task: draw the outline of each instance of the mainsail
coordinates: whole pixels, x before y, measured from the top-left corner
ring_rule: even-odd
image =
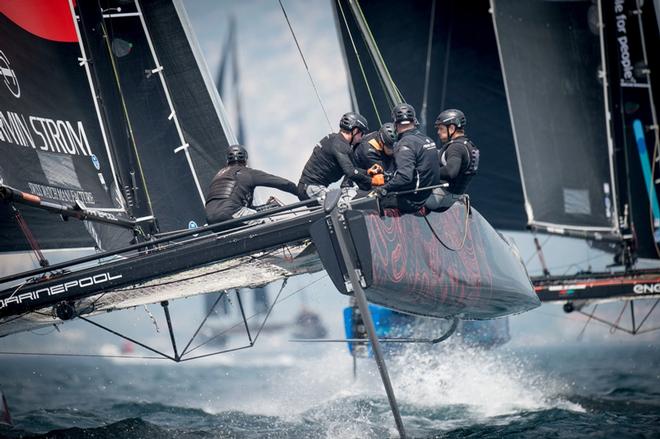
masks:
[[[0,6],[0,40],[14,44],[0,46],[4,86],[0,88],[0,151],[4,156],[0,169],[0,185],[29,198],[39,197],[40,201],[119,216],[136,225],[133,230],[87,221],[63,221],[55,215],[29,206],[0,202],[0,251],[78,247],[95,247],[101,250],[117,250],[153,233],[160,233],[201,226],[205,221],[203,193],[217,170],[223,165],[227,144],[235,142],[207,68],[180,2],[167,0],[70,2],[63,0],[50,2],[3,2]],[[111,302],[114,308],[122,308],[118,296]],[[14,260],[10,260],[15,272],[21,269]],[[129,221],[144,215],[143,222]]]
[[[501,59],[525,196],[525,204],[530,226],[615,234],[619,233],[615,199],[616,189],[613,178],[613,146],[608,136],[605,100],[606,90],[603,75],[597,5],[591,2],[513,1],[494,1],[493,15]]]

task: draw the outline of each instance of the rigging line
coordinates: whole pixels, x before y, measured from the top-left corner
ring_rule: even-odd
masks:
[[[314,81],[307,63],[294,31],[291,24],[282,2],[282,0],[278,0],[279,4],[281,8],[291,33],[303,62],[308,74],[309,78],[325,117],[328,124],[331,130],[333,130],[333,126],[331,123],[324,105],[320,96],[316,85]]]
[[[226,299],[227,293],[226,289],[220,293],[202,321],[184,348],[180,356],[183,357],[187,354],[188,349],[209,318],[214,312],[219,302],[224,298]]]
[[[535,250],[533,254],[525,261],[525,267],[539,252],[539,250]],[[540,245],[541,249],[553,236],[554,235],[548,235],[544,241]]]
[[[188,351],[188,354],[202,347],[211,341],[217,338],[226,334],[230,331],[239,326],[244,324],[243,319],[237,323],[229,327]],[[279,300],[274,301],[272,308],[282,303],[294,295],[299,293],[314,284],[327,277],[329,275],[325,274],[326,275],[321,276],[308,284],[291,293]],[[258,312],[251,315],[244,320],[248,321],[258,316],[263,313]]]
[[[386,81],[395,89],[396,96],[392,96],[392,98],[400,102],[393,102],[391,106],[401,102],[406,102],[403,96],[393,80],[385,62],[379,50],[365,16],[361,8],[358,0],[349,0],[349,2],[354,2],[355,6],[355,10],[359,13],[361,19],[369,38],[372,42],[375,48],[373,56],[377,58],[384,70],[386,77],[382,79]]]
[[[9,355],[32,356],[49,356],[72,357],[80,357],[103,358],[115,358],[138,359],[168,360],[168,358],[153,356],[140,356],[118,355],[92,354],[84,354],[62,353],[50,353],[28,352],[20,352],[0,351],[0,355]]]
[[[41,267],[46,267],[49,265],[48,261],[43,254],[39,245],[37,241],[19,210],[15,207],[14,203],[9,203],[10,208],[18,225],[29,244],[37,259],[37,261]]]
[[[646,315],[642,320],[637,328],[638,329],[638,333],[640,333],[639,331],[642,327],[651,314],[659,303],[660,303],[660,299],[657,299],[651,308]]]
[[[323,279],[329,275],[325,274],[308,284],[289,294],[280,300],[279,301],[275,301],[272,307],[274,308],[275,306],[280,304],[286,300],[304,290],[315,283]],[[243,320],[227,328],[218,334],[207,340],[194,348],[189,350],[188,353],[192,352],[197,349],[205,345],[211,341],[227,333],[240,325],[244,324]],[[258,312],[246,318],[245,321],[251,320],[261,314]]]
[[[257,340],[273,310],[278,301],[281,294],[288,283],[288,278],[285,278],[279,290],[273,303],[268,310],[252,342],[256,343]]]
[[[430,223],[428,219],[428,215],[424,216],[425,221],[431,231],[433,235],[443,246],[449,250],[454,251],[460,251],[464,246],[468,233],[468,224],[470,213],[470,206],[469,197],[468,197],[465,205],[466,207],[466,217],[464,227],[464,234],[460,246],[456,248],[453,248],[444,243],[441,239],[437,234],[431,223]]]
[[[443,73],[443,83],[441,95],[441,109],[445,109],[446,94],[448,79],[449,63],[450,59],[451,45],[451,39],[453,27],[453,20],[449,20],[447,35],[447,40],[445,54],[445,63]]]
[[[619,324],[622,318],[628,304],[629,303],[624,303],[624,304],[619,315],[615,321],[610,329],[610,334],[614,334],[619,326]],[[633,329],[634,331],[634,326]]]
[[[551,271],[561,269],[574,267],[578,267],[589,260],[585,259],[573,263],[555,266],[550,266],[547,268]],[[604,254],[591,259],[591,261],[594,261],[608,257],[611,257],[611,254]]]
[[[629,329],[623,327],[611,322],[597,316],[592,313],[591,316],[583,311],[578,310],[577,312],[583,315],[587,316],[595,321],[608,327],[612,330],[616,331],[617,330],[624,332],[631,335],[637,335]],[[638,333],[639,334],[654,331],[660,329],[660,327],[656,328],[652,328]]]
[[[594,317],[596,311],[598,307],[598,304],[595,304],[591,314],[589,314],[589,315],[584,312],[578,310],[578,313],[579,312],[587,316],[588,316],[588,318],[579,334],[578,335],[576,340],[581,341],[586,330],[589,324]]]
[[[375,113],[378,120],[379,125],[382,125],[382,123],[373,94],[368,80],[359,54],[346,18],[343,8],[341,4],[341,0],[337,0],[337,3],[341,12],[344,23],[353,49],[366,87]]]
[[[436,0],[432,1],[430,22],[428,35],[427,48],[425,72],[423,99],[421,111],[421,116],[422,126],[426,128],[427,117],[426,117],[428,102],[428,92],[430,80],[430,75],[431,57],[433,41],[433,33],[435,17]],[[450,19],[450,33],[451,31],[451,21]],[[444,101],[441,107],[444,108]]]

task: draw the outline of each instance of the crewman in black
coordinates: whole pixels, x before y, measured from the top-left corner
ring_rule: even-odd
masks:
[[[435,142],[426,136],[417,129],[418,124],[414,109],[410,104],[403,103],[393,107],[392,114],[398,136],[398,140],[394,149],[394,159],[396,170],[393,177],[383,186],[375,190],[377,196],[383,196],[390,192],[406,191],[440,184],[440,169]],[[411,213],[419,211],[424,205],[426,198],[431,194],[429,189],[397,196],[397,206],[403,213]]]
[[[368,170],[368,174],[372,176],[371,183],[369,186],[361,186],[360,189],[369,190],[373,187],[377,186],[381,186],[394,174],[394,145],[398,137],[394,124],[389,122],[382,125],[378,131],[367,134],[355,148],[353,154],[357,166]]]
[[[328,190],[329,185],[339,180],[343,176],[360,185],[370,185],[371,177],[367,174],[367,170],[356,167],[353,161],[353,146],[360,142],[364,133],[368,132],[367,120],[359,114],[354,112],[350,112],[343,115],[339,124],[340,129],[339,133],[332,133],[322,139],[315,147],[302,172],[298,186],[298,196],[301,201],[311,198],[322,198]]]
[[[247,167],[248,153],[242,145],[231,145],[227,151],[227,166],[221,169],[212,180],[206,199],[206,210],[207,222],[211,224],[256,213],[252,207],[254,189],[258,186],[272,187],[292,194],[297,196],[297,186],[289,180]]]
[[[465,136],[466,118],[462,111],[455,109],[448,109],[440,113],[436,119],[435,124],[440,141],[443,145],[438,152],[441,165],[440,172],[440,178],[449,183],[448,189],[434,189],[433,193],[426,202],[426,207],[432,210],[441,211],[448,209],[456,200],[460,199],[461,195],[465,194],[471,180],[477,172],[480,158],[479,149]]]

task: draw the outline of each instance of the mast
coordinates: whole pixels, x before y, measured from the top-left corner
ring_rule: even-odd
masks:
[[[116,62],[112,51],[110,37],[104,22],[103,11],[98,1],[77,2],[77,8],[83,42],[91,59],[91,69],[94,74],[97,98],[100,102],[100,107],[110,134],[110,141],[114,155],[119,164],[118,169],[124,195],[126,199],[129,213],[135,218],[155,217],[147,188],[133,131],[127,108],[126,99],[123,93]],[[156,225],[152,222],[154,229],[158,229]]]

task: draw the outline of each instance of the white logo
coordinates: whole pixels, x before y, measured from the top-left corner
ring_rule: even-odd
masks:
[[[92,162],[97,171],[100,170],[100,163],[96,155],[92,154],[91,157]]]
[[[660,283],[657,283],[653,284],[638,284],[634,285],[633,290],[636,294],[656,294],[660,293]]]
[[[11,68],[9,61],[5,54],[0,50],[0,75],[2,78],[4,83],[12,94],[14,97],[19,98],[20,96],[20,88],[15,72]]]
[[[196,222],[192,220],[188,222],[188,229],[193,229],[198,228],[198,226]]]
[[[30,301],[35,301],[48,296],[52,296],[67,292],[74,287],[80,289],[122,278],[123,274],[112,275],[108,272],[74,280],[56,285],[18,294],[13,294],[9,297],[5,299],[0,299],[0,309],[7,308],[13,304],[21,304]]]

